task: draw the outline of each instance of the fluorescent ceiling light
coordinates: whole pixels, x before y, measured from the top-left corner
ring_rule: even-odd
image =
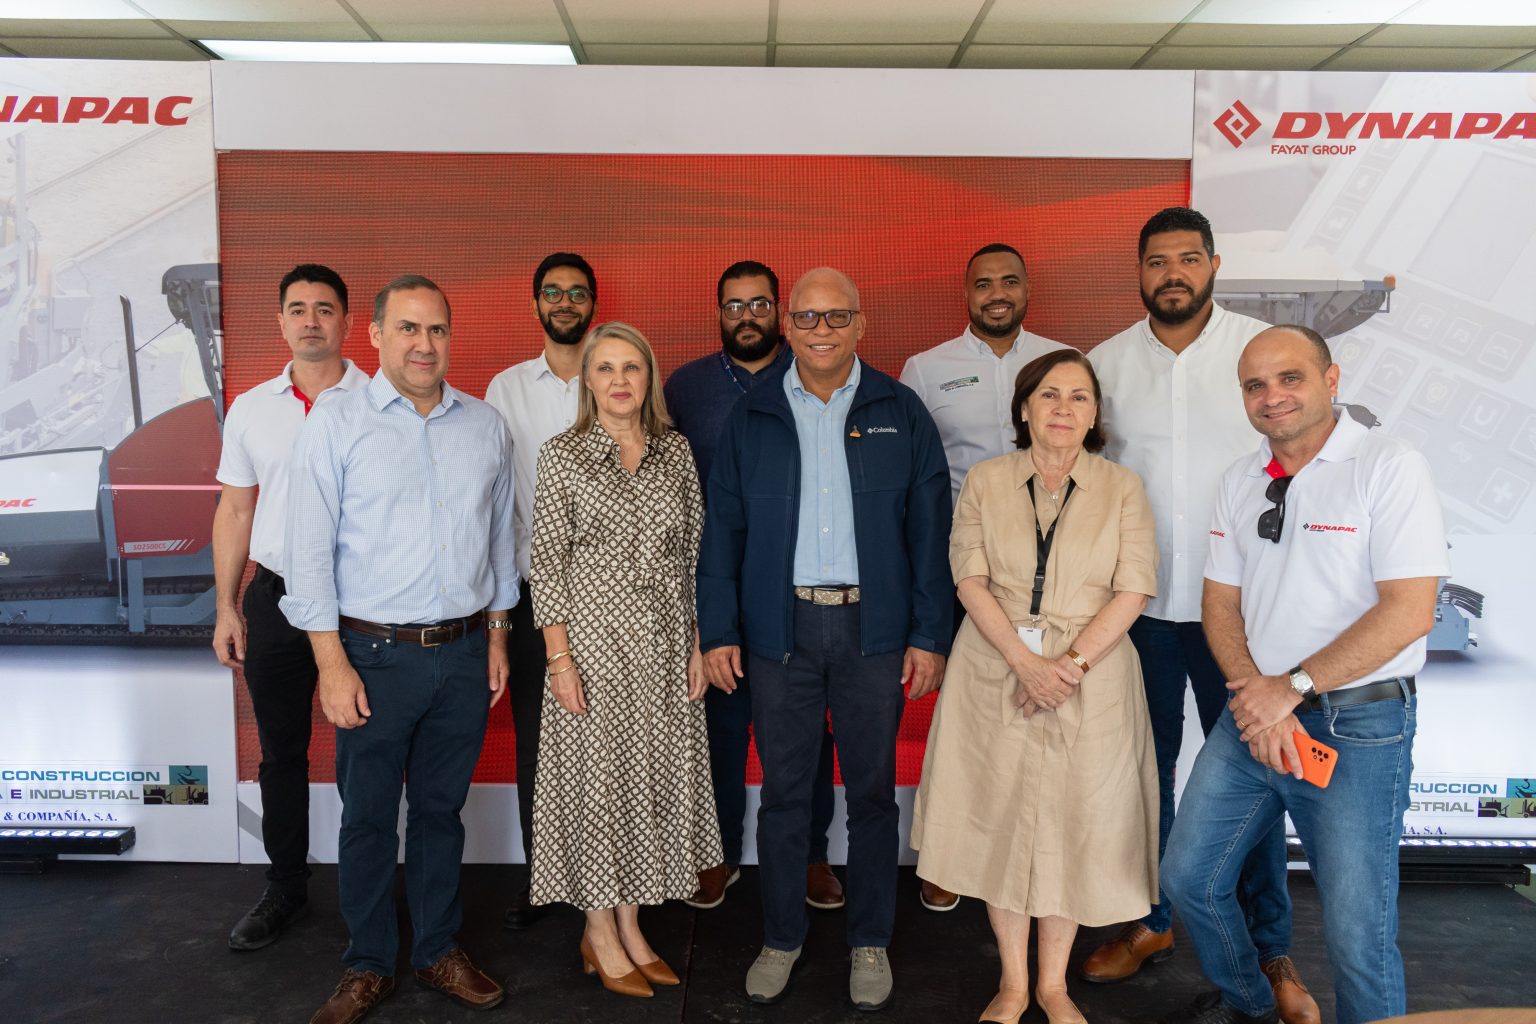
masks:
[[[224,60],[468,64],[516,64],[575,65],[576,61],[570,46],[563,44],[447,43],[425,42],[338,42],[199,39],[199,43]]]

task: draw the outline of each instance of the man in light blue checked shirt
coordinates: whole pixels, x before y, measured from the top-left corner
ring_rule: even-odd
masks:
[[[508,678],[507,617],[519,594],[514,552],[511,444],[502,418],[494,409],[443,382],[449,363],[450,307],[440,289],[426,278],[407,274],[388,284],[376,297],[370,333],[381,367],[368,386],[315,409],[298,436],[292,459],[284,615],[310,636],[319,669],[320,704],[337,730],[337,781],[343,804],[338,857],[340,907],[350,933],[342,981],[311,1024],[356,1022],[393,990],[398,934],[392,894],[398,844],[397,819],[403,780],[407,798],[406,886],[414,933],[410,958],[418,980],[473,1008],[493,1007],[505,997],[501,986],[474,967],[453,939],[461,924],[459,882],[464,836],[460,815],[483,741],[489,709],[504,694]]]

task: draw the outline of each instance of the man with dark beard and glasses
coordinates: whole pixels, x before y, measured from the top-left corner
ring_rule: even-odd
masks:
[[[998,242],[980,248],[969,260],[965,274],[965,292],[970,324],[960,336],[907,359],[899,380],[917,393],[935,420],[950,468],[952,500],[956,500],[969,469],[978,462],[1015,450],[1015,433],[1010,408],[1019,369],[1034,359],[1053,350],[1069,347],[1022,330],[1029,299],[1029,284],[1024,259],[1015,248]],[[952,911],[960,897],[923,879],[919,899],[928,910]],[[964,610],[957,600],[955,610],[956,630],[964,617]]]
[[[779,327],[778,278],[764,263],[745,259],[727,267],[716,285],[721,349],[679,367],[667,380],[663,392],[675,425],[691,444],[701,484],[707,490],[708,475],[722,425],[739,398],[770,378],[777,379],[791,359]],[[725,889],[739,877],[746,806],[745,769],[750,738],[751,702],[747,677],[742,676],[729,691],[711,686],[706,698],[711,767],[725,862],[699,873],[699,888],[686,902],[697,909],[711,909],[723,902]],[[816,909],[838,909],[845,903],[841,885],[829,866],[827,833],[834,810],[832,736],[824,734],[814,787],[806,899]]]
[[[1211,300],[1220,262],[1209,221],[1195,210],[1174,207],[1157,212],[1143,227],[1139,242],[1140,295],[1149,317],[1097,346],[1089,355],[1103,389],[1103,422],[1109,441],[1104,454],[1141,475],[1154,511],[1159,552],[1158,591],[1128,633],[1141,659],[1159,776],[1161,856],[1173,824],[1175,771],[1181,747],[1186,678],[1192,686],[1203,733],[1209,735],[1227,703],[1227,680],[1212,655],[1201,628],[1201,602],[1208,535],[1224,469],[1255,447],[1240,393],[1230,387],[1245,345],[1269,324],[1224,309]],[[1291,938],[1284,825],[1282,820],[1256,845],[1243,867],[1241,887],[1251,935],[1286,1024],[1315,1024],[1319,1011],[1288,957]],[[1160,893],[1159,903],[1142,920],[1130,924],[1086,959],[1081,974],[1088,981],[1114,982],[1134,975],[1145,961],[1165,960],[1173,951],[1170,902]]]
[[[580,388],[581,343],[594,316],[597,302],[595,275],[587,261],[577,254],[558,252],[545,257],[533,275],[533,307],[545,334],[543,354],[504,370],[492,380],[484,397],[506,420],[514,445],[516,562],[522,589],[512,613],[509,641],[510,675],[510,705],[515,733],[519,823],[526,862],[531,866],[533,797],[545,671],[545,647],[541,632],[534,627],[527,580],[531,565],[532,518],[538,454],[543,443],[573,425]],[[504,917],[506,927],[518,930],[533,924],[545,909],[530,903],[528,887],[521,888]]]

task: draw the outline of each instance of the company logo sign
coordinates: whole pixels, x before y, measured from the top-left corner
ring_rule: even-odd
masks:
[[[1277,116],[1271,135],[1270,153],[1277,155],[1347,155],[1358,150],[1352,140],[1399,140],[1536,139],[1536,111],[1497,112],[1481,111],[1283,111]],[[1234,101],[1212,124],[1235,149],[1247,143],[1263,124],[1241,100]]]
[[[1358,533],[1358,527],[1347,525],[1312,523],[1303,523],[1302,531],[1318,533]]]
[[[124,554],[150,554],[169,553],[192,548],[193,542],[188,539],[179,540],[137,541],[123,543],[121,547]]]
[[[174,126],[187,124],[188,118],[183,109],[194,102],[190,96],[168,96],[156,98],[145,96],[33,96],[7,95],[0,98],[0,122],[18,123],[72,124],[94,122],[105,124],[128,124]]]
[[[1261,125],[1259,121],[1241,100],[1236,100],[1215,120],[1214,125],[1234,148],[1239,147],[1253,135]]]
[[[0,498],[0,509],[6,509],[29,508],[35,506],[38,500],[35,496],[25,498]]]

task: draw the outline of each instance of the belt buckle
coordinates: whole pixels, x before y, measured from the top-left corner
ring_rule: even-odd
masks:
[[[421,629],[419,644],[426,648],[439,646],[452,640],[452,625],[437,625]]]

